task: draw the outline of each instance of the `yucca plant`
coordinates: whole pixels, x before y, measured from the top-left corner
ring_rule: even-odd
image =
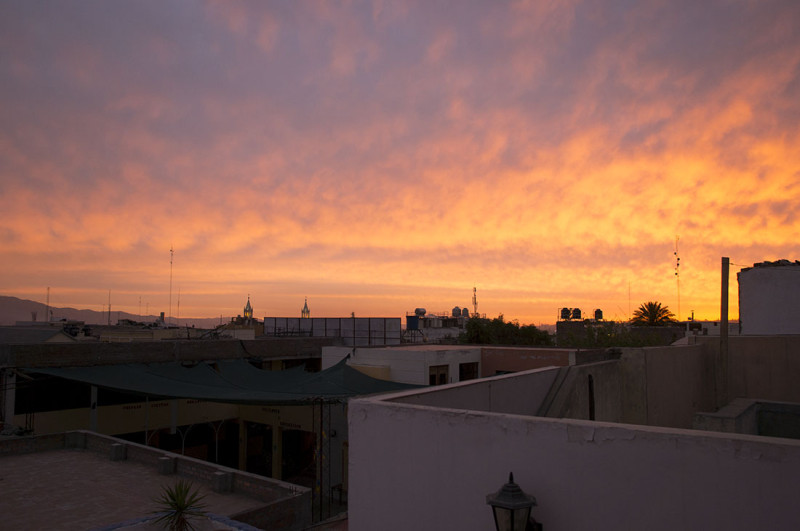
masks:
[[[153,500],[159,505],[159,510],[153,512],[161,515],[153,522],[163,526],[171,531],[186,531],[195,529],[189,519],[205,516],[205,504],[201,501],[205,498],[195,489],[189,481],[180,480],[173,486],[163,486],[161,496]]]

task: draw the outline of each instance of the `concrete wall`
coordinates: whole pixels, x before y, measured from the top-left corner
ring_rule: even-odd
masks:
[[[479,363],[479,373],[480,375],[481,347],[461,347],[426,345],[388,348],[357,348],[327,347],[323,349],[322,369],[334,364],[350,353],[349,365],[362,369],[371,368],[389,369],[389,379],[394,382],[424,385],[429,385],[429,367],[444,365],[448,366],[449,383],[459,381],[459,364],[464,363]]]
[[[787,260],[786,265],[767,265],[744,269],[738,273],[739,293],[739,306],[741,333],[748,335],[771,334],[800,334],[800,273],[800,265],[796,263],[791,265]]]
[[[546,529],[704,530],[711,529],[800,529],[800,513],[796,509],[796,494],[800,488],[800,442],[742,435],[733,436],[685,430],[637,427],[575,420],[560,420],[419,405],[374,399],[357,399],[350,402],[350,482],[349,527],[352,531],[391,530],[493,530],[492,516],[484,496],[497,490],[513,471],[516,482],[539,501],[533,513]]]
[[[530,371],[520,374],[504,375],[489,379],[474,380],[443,386],[432,386],[418,392],[400,396],[394,400],[399,403],[420,404],[437,407],[466,409],[490,412],[502,412],[526,415],[537,415],[548,397],[548,393],[559,374],[559,369],[548,368]]]
[[[565,366],[569,364],[571,350],[565,349],[531,348],[499,347],[481,347],[481,377],[493,376],[499,373],[523,371],[550,366]]]
[[[684,346],[632,348],[623,349],[619,360],[570,366],[551,403],[543,414],[547,416],[589,420],[593,410],[594,420],[691,429],[694,413],[714,408],[713,353],[700,345]]]
[[[729,338],[728,377],[728,396],[730,400],[737,398],[747,398],[789,402],[800,402],[800,386],[797,379],[800,374],[800,335],[788,336],[738,336]],[[719,338],[697,336],[691,339],[695,344],[702,345],[713,355],[719,352]]]
[[[647,417],[644,425],[691,428],[694,413],[714,408],[714,386],[713,358],[711,352],[698,346],[685,347],[659,347],[639,349],[645,360],[646,378],[643,380],[646,386]],[[622,355],[630,357],[636,352],[631,350]]]

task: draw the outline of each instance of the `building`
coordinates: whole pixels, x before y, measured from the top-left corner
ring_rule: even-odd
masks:
[[[346,504],[348,443],[345,405],[352,395],[374,393],[408,386],[372,379],[343,364],[319,373],[321,346],[334,344],[335,338],[294,337],[243,341],[165,341],[145,343],[0,344],[0,418],[4,435],[52,435],[73,430],[89,430],[133,443],[312,488],[313,520],[318,521],[338,514]]]
[[[779,260],[774,262],[759,262],[738,272],[739,298],[739,306],[741,333],[745,335],[776,334],[800,334],[800,271],[800,261]]]
[[[354,531],[383,530],[493,529],[492,516],[485,496],[498,490],[512,471],[517,484],[539,501],[532,514],[547,529],[747,530],[800,528],[795,498],[800,486],[800,440],[787,438],[794,430],[776,432],[759,428],[773,423],[798,426],[800,394],[795,378],[800,372],[800,336],[730,337],[726,353],[716,337],[694,336],[687,345],[620,349],[620,358],[528,371],[392,394],[354,399],[349,405],[350,453],[349,528]],[[764,404],[763,408],[743,407],[737,398]]]
[[[365,347],[353,348],[338,346],[322,347],[322,369],[328,368],[345,359],[350,366],[372,377],[395,382],[417,385],[439,385],[543,367],[574,365],[578,360],[593,359],[606,356],[605,350],[584,350],[535,347],[513,347],[470,345],[408,344],[388,347]]]
[[[402,336],[401,322],[399,318],[359,317],[352,316],[336,318],[286,317],[264,317],[264,335],[270,337],[306,337],[335,339],[341,344],[348,346],[367,346],[400,345]]]
[[[403,336],[404,343],[455,343],[461,333],[466,330],[466,326],[470,318],[482,317],[477,314],[470,314],[468,308],[455,306],[450,312],[428,313],[425,308],[416,308],[413,314],[406,314],[406,329]]]

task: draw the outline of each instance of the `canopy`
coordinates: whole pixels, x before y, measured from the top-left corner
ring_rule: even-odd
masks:
[[[187,398],[221,402],[255,404],[286,404],[319,401],[342,401],[354,396],[417,388],[418,386],[375,379],[360,372],[346,364],[346,359],[324,371],[313,373],[306,372],[302,367],[281,371],[267,371],[257,368],[247,361],[241,359],[201,362],[188,367],[176,362],[148,364],[128,364],[101,366],[23,369],[27,372],[44,374],[120,391],[163,398]]]

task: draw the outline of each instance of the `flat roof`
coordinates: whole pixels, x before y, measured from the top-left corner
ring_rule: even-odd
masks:
[[[159,496],[163,485],[173,485],[181,476],[159,474],[156,468],[130,460],[112,461],[108,457],[90,450],[72,449],[62,449],[0,456],[0,511],[3,527],[9,529],[66,529],[84,530],[102,527],[148,516],[159,508],[153,500]],[[201,482],[193,481],[193,485],[205,497],[206,511],[218,515],[227,516],[264,506],[264,501],[237,493],[217,493]]]

